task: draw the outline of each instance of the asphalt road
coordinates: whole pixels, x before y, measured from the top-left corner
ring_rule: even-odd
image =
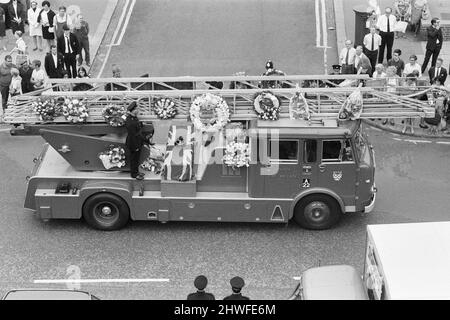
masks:
[[[267,59],[273,59],[275,67],[289,74],[324,74],[324,49],[316,47],[316,18],[315,1],[279,0],[250,0],[246,1],[234,0],[177,0],[151,1],[137,0],[126,25],[125,21],[117,26],[118,35],[115,39],[102,76],[110,76],[110,67],[114,62],[122,67],[122,76],[139,76],[147,72],[152,76],[210,76],[231,75],[237,72],[244,71],[251,75],[258,75],[265,71],[264,66]],[[325,28],[320,28],[319,45],[328,45],[327,56],[336,58],[335,37],[334,32],[328,30],[334,23],[331,0],[326,0],[327,6]],[[329,67],[335,60],[330,58]],[[325,29],[328,37],[323,37]],[[123,37],[120,35],[126,27]],[[322,26],[321,17],[318,24]]]
[[[286,226],[247,224],[193,223],[133,223],[123,230],[109,233],[92,230],[81,221],[53,221],[44,223],[22,209],[26,186],[25,177],[33,167],[32,159],[40,152],[43,141],[38,137],[12,137],[4,132],[0,133],[1,192],[0,211],[0,295],[11,288],[38,287],[66,287],[62,285],[33,284],[35,280],[68,279],[68,266],[75,265],[81,270],[81,279],[130,279],[143,278],[168,279],[168,282],[122,284],[118,283],[83,284],[81,288],[90,291],[103,299],[183,299],[193,289],[192,282],[196,275],[205,274],[210,280],[210,289],[219,299],[229,293],[229,279],[238,274],[246,280],[245,294],[254,299],[286,299],[296,285],[293,277],[298,276],[304,268],[318,264],[352,264],[362,271],[366,224],[449,220],[448,193],[450,186],[450,145],[407,141],[400,137],[371,129],[369,133],[376,150],[377,169],[376,178],[379,194],[374,212],[370,214],[350,214],[333,230],[317,232],[302,230],[294,224]]]

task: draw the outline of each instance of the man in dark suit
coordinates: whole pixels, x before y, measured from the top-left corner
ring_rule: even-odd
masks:
[[[60,53],[63,55],[65,67],[69,74],[69,77],[76,78],[77,74],[77,70],[76,66],[80,51],[79,44],[77,37],[70,32],[70,29],[65,23],[63,27],[64,34],[57,39],[57,47]]]
[[[424,73],[428,65],[430,59],[432,56],[432,61],[431,66],[434,67],[442,47],[443,39],[442,29],[440,27],[440,21],[437,17],[431,20],[431,25],[427,29],[427,39],[426,52],[424,61],[422,65],[422,73]]]
[[[187,297],[187,300],[215,300],[215,298],[213,294],[205,292],[205,288],[206,288],[208,282],[206,277],[202,275],[198,276],[197,276],[194,282],[194,286],[197,288],[197,292],[189,294]]]
[[[224,298],[224,300],[249,300],[251,299],[247,297],[242,295],[241,290],[244,286],[245,284],[244,280],[240,277],[235,277],[230,280],[230,282],[233,293],[230,295]]]
[[[128,149],[130,157],[129,159],[130,167],[131,177],[140,180],[144,180],[144,174],[139,172],[139,164],[140,156],[144,141],[143,125],[137,117],[138,114],[137,103],[134,101],[130,103],[127,109],[128,113],[125,125],[127,132],[126,145]]]
[[[50,52],[46,55],[44,64],[45,70],[49,78],[63,78],[64,62],[64,56],[60,53],[57,50],[57,49],[56,45],[51,45],[50,50]]]
[[[443,63],[443,59],[442,58],[438,58],[435,66],[430,68],[429,73],[430,83],[433,85],[444,85],[448,75],[447,71],[443,66],[442,68]]]
[[[24,24],[27,18],[27,14],[26,9],[20,2],[16,0],[12,0],[10,4],[8,5],[8,9],[9,25],[14,36],[15,32],[19,30],[23,33],[25,33],[24,26]]]

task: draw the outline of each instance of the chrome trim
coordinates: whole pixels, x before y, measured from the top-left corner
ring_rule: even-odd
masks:
[[[373,195],[371,203],[367,206],[364,207],[364,212],[367,213],[371,213],[369,212],[373,211],[375,205],[377,190],[375,183],[372,187],[372,191]]]

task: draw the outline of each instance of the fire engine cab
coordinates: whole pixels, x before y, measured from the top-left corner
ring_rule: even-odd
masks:
[[[126,164],[123,168],[105,169],[98,155],[109,148],[125,148],[126,132],[122,129],[93,123],[77,125],[56,125],[40,124],[40,134],[47,141],[40,155],[34,160],[35,164],[28,181],[25,203],[25,208],[33,210],[42,219],[84,219],[92,227],[103,230],[114,230],[124,227],[129,220],[169,222],[174,221],[200,221],[286,223],[293,220],[306,229],[325,229],[333,227],[345,213],[373,211],[376,197],[374,150],[364,132],[361,120],[341,121],[337,116],[340,105],[355,88],[318,89],[302,89],[297,86],[270,89],[273,94],[281,97],[281,114],[278,120],[270,121],[259,119],[254,114],[251,96],[260,93],[261,89],[251,87],[252,81],[262,81],[257,77],[225,79],[247,83],[249,87],[238,89],[199,89],[175,90],[174,79],[170,79],[171,90],[155,90],[112,92],[70,92],[71,98],[94,97],[97,104],[138,100],[141,111],[140,118],[147,129],[154,128],[153,145],[168,163],[163,174],[154,171],[146,172],[144,180],[139,181],[131,178]],[[222,95],[231,108],[230,126],[238,124],[246,133],[241,141],[249,146],[249,166],[234,167],[226,166],[222,160],[227,148],[227,127],[213,135],[197,133],[184,108],[172,120],[161,120],[148,113],[145,104],[151,105],[152,99],[166,95],[177,101],[191,103],[193,97],[207,93]],[[393,112],[380,96],[388,94],[362,87],[367,102],[360,118],[384,117],[431,116],[430,110],[423,105],[415,105],[413,111],[408,100],[402,107],[398,101]],[[289,117],[289,98],[300,91],[310,103],[312,117],[308,120]],[[273,77],[288,81],[298,80],[299,76]],[[169,83],[162,80],[149,78],[147,83]],[[148,150],[142,154],[143,162],[153,152]],[[212,79],[193,79],[196,84]],[[57,96],[59,92],[51,92],[49,96]],[[128,80],[108,79],[108,82]],[[180,179],[187,173],[189,178]],[[178,144],[180,137],[184,144]],[[190,152],[187,159],[185,150]]]

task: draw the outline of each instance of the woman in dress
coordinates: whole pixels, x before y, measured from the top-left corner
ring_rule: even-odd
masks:
[[[411,19],[410,23],[415,34],[416,37],[419,32],[421,27],[421,22],[423,11],[427,10],[428,8],[428,1],[426,0],[412,0],[411,5]]]
[[[42,28],[40,22],[38,22],[38,20],[41,10],[42,9],[37,6],[37,1],[32,0],[34,1],[31,1],[31,6],[27,13],[29,28],[30,37],[34,38],[33,39],[34,46],[33,51],[35,51],[39,49],[39,51],[43,51],[42,44],[42,34],[43,36]]]
[[[56,15],[54,11],[50,9],[50,5],[49,1],[43,1],[42,4],[43,9],[41,10],[37,21],[41,24],[42,30],[43,39],[45,39],[47,43],[47,49],[49,53],[52,44],[53,46],[55,37],[54,32],[54,27],[53,22],[55,15]]]
[[[54,17],[53,22],[54,27],[55,25],[55,35],[56,39],[57,39],[65,34],[64,33],[63,26],[68,24],[68,20],[66,12],[66,7],[60,5],[58,14]]]
[[[3,42],[6,35],[6,17],[4,9],[1,6],[0,9],[0,48],[2,48],[6,51],[7,50],[6,47]]]
[[[41,65],[41,61],[39,60],[34,60],[33,62],[34,68],[33,73],[32,71],[31,81],[34,90],[39,90],[44,88],[46,80],[46,76],[44,70],[42,70]]]

